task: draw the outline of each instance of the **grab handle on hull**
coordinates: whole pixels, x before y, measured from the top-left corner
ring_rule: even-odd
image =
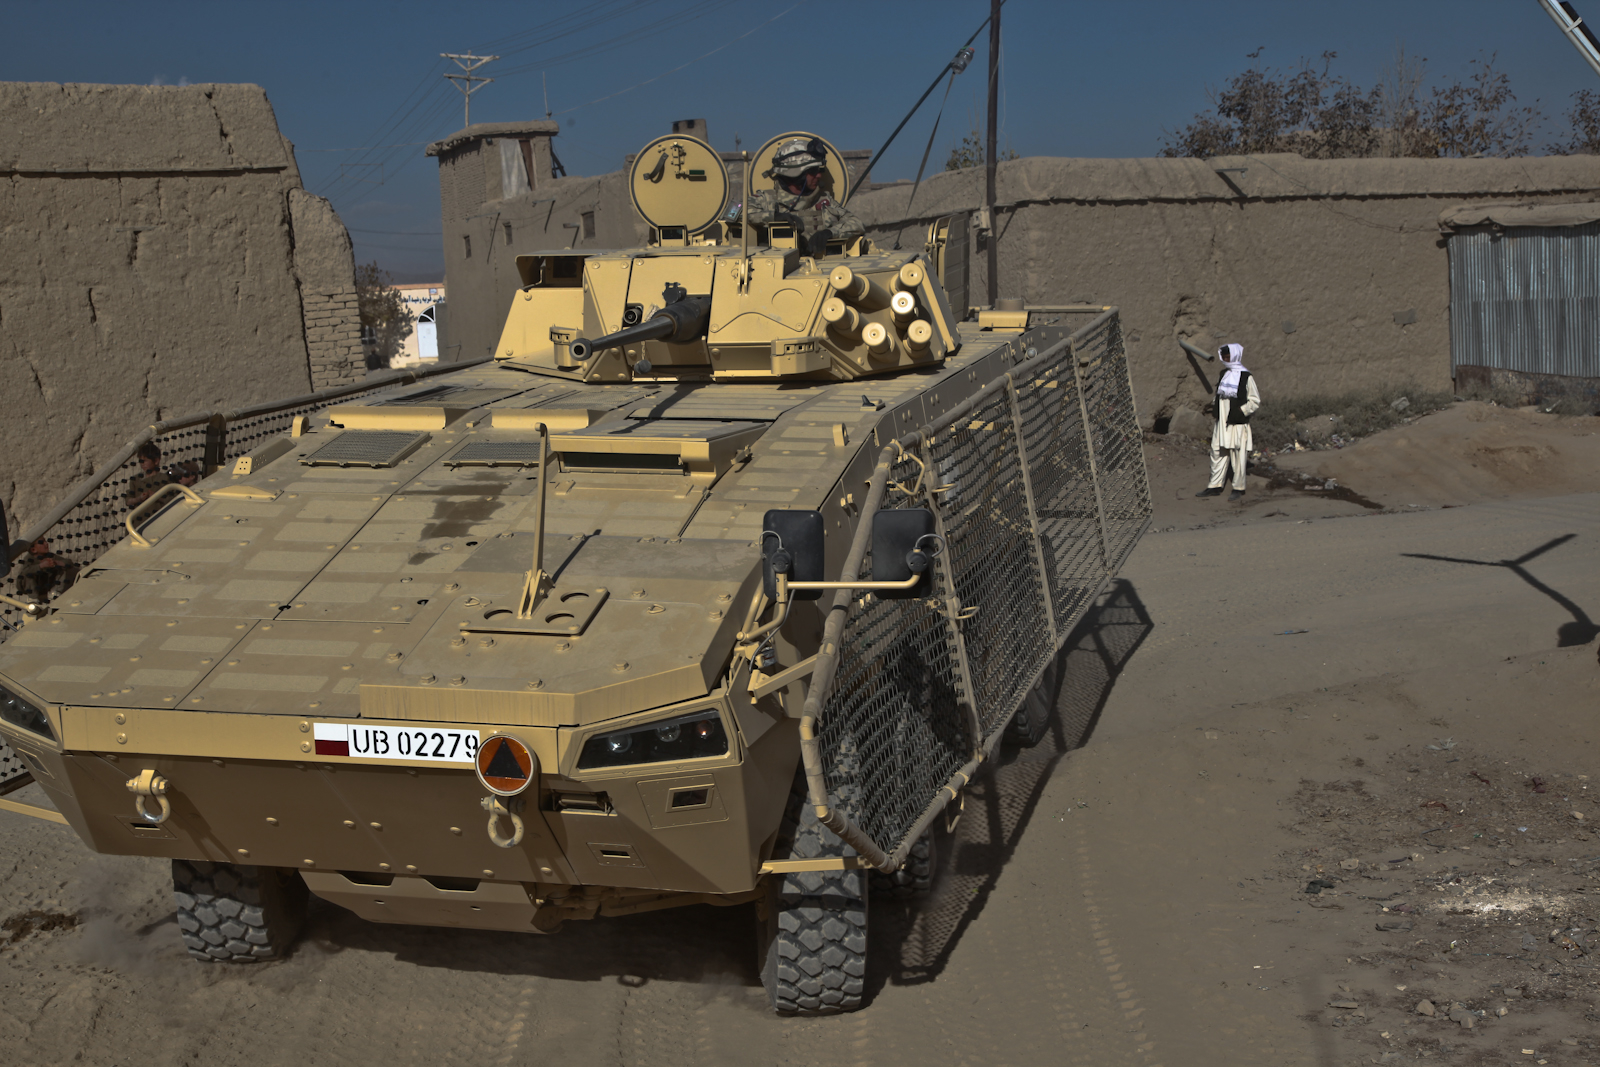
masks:
[[[126,528],[135,545],[145,548],[151,547],[154,541],[143,536],[138,528],[157,511],[166,498],[172,495],[171,491],[175,490],[187,497],[191,507],[199,507],[205,503],[204,499],[188,487],[176,482],[172,482],[159,487],[152,495],[129,512],[125,521]]]

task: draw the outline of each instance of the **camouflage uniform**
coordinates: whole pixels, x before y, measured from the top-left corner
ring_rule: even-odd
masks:
[[[42,552],[34,551],[28,555],[16,574],[16,587],[19,592],[41,603],[47,601],[51,592],[59,586],[63,591],[73,583],[79,570],[79,565],[47,550]]]
[[[134,506],[149,498],[159,488],[172,480],[168,473],[159,467],[152,471],[146,472],[142,471],[131,478],[124,493],[124,500],[127,505]]]
[[[823,230],[830,231],[834,239],[850,241],[864,234],[864,228],[854,214],[838,204],[829,191],[820,188],[811,193],[795,196],[775,188],[755,191],[751,195],[748,214],[751,224],[769,225],[775,221],[788,221],[776,218],[776,213],[781,211],[797,218],[799,232],[808,237]]]
[[[199,480],[201,473],[199,463],[191,460],[148,471],[142,471],[131,478],[124,493],[124,502],[132,507],[154,495],[155,491],[166,484],[177,483],[190,487]]]

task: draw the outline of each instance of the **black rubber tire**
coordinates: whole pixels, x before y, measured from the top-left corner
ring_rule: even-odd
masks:
[[[901,868],[890,875],[876,870],[869,870],[870,893],[874,899],[908,900],[926,896],[932,891],[937,862],[937,849],[933,828],[929,827],[918,838]]]
[[[309,893],[302,879],[292,870],[175,859],[172,864],[178,927],[190,955],[201,961],[245,963],[283,958],[297,937],[304,921]]]
[[[1059,687],[1061,659],[1057,657],[1045,670],[1036,684],[1030,691],[1006,728],[1004,739],[1007,743],[1020,747],[1035,747],[1046,734],[1053,713]]]
[[[759,943],[761,976],[775,1012],[797,1016],[832,1015],[856,1010],[862,1006],[865,986],[867,942],[867,882],[865,870],[794,873],[768,876],[764,922]],[[837,836],[818,823],[807,799],[803,777],[797,774],[773,858],[814,858],[855,854]]]

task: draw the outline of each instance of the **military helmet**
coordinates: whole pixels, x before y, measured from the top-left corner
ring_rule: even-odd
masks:
[[[773,164],[770,173],[780,177],[791,178],[800,176],[812,170],[820,169],[826,166],[827,148],[819,138],[793,138],[781,145],[773,156]]]

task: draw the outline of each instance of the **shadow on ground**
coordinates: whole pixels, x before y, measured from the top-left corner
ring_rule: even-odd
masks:
[[[1552,539],[1515,559],[1493,561],[1468,559],[1421,553],[1402,553],[1405,557],[1478,566],[1500,567],[1509,571],[1533,588],[1547,596],[1573,616],[1572,621],[1561,625],[1557,631],[1557,647],[1569,647],[1586,645],[1600,635],[1600,628],[1576,602],[1533,576],[1524,565],[1545,553],[1575,539],[1578,535],[1574,533]]]
[[[1002,748],[998,758],[984,765],[966,792],[964,812],[952,832],[940,826],[937,834],[941,867],[931,897],[906,903],[873,901],[868,995],[889,983],[909,985],[932,981],[944,970],[960,937],[983,911],[1004,867],[1015,852],[1052,772],[1068,753],[1087,744],[1121,672],[1154,626],[1132,583],[1119,579],[1085,616],[1064,644],[1063,663],[1051,732],[1033,749]]]

